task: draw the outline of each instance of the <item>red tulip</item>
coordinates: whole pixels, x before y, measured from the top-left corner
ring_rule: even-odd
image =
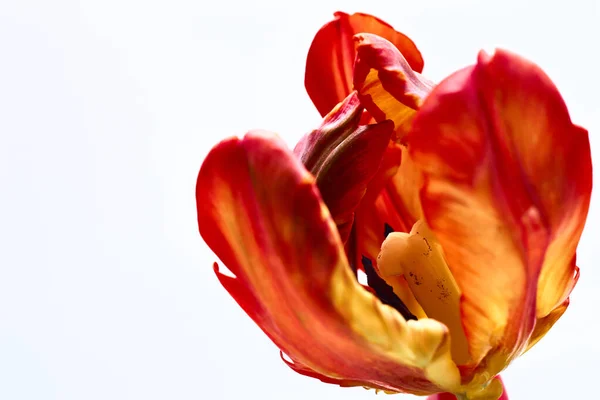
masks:
[[[200,170],[197,185],[198,222],[201,236],[235,277],[223,274],[215,262],[216,277],[244,310],[288,357],[285,361],[296,372],[331,383],[445,398],[490,399],[507,398],[498,374],[514,359],[538,342],[565,311],[578,276],[574,255],[587,217],[592,185],[592,168],[587,130],[572,124],[566,107],[556,87],[538,66],[510,52],[498,50],[492,55],[480,53],[476,64],[455,72],[436,86],[419,74],[424,63],[411,40],[372,15],[340,13],[316,35],[307,59],[306,88],[324,120],[321,126],[304,137],[291,152],[275,134],[251,131],[244,137],[226,139],[211,150]],[[360,268],[367,274],[368,287],[358,283],[355,273]]]

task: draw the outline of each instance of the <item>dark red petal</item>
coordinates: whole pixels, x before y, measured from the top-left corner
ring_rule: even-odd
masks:
[[[354,91],[326,117],[321,127],[302,138],[293,151],[301,160],[305,166],[316,178],[316,182],[323,200],[327,206],[338,229],[343,243],[347,240],[353,224],[355,211],[365,194],[367,187],[379,168],[391,136],[393,125],[389,121],[373,125],[357,126],[363,110]]]

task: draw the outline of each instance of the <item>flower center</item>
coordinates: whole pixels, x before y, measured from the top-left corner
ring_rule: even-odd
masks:
[[[417,221],[413,227],[410,233],[396,232],[390,233],[384,241],[377,259],[377,265],[379,274],[384,280],[401,275],[405,278],[410,289],[428,317],[443,323],[448,327],[451,337],[451,348],[453,360],[459,365],[467,364],[470,358],[467,340],[462,327],[460,312],[460,300],[461,292],[444,258],[442,248],[424,221]]]

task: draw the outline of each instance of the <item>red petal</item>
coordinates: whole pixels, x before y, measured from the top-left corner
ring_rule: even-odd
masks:
[[[424,215],[443,247],[449,264],[463,292],[462,311],[465,331],[469,339],[473,361],[477,364],[490,350],[507,362],[521,351],[534,327],[538,278],[542,269],[569,270],[587,211],[591,188],[591,166],[587,133],[571,123],[565,104],[553,84],[537,66],[513,54],[499,50],[491,57],[481,54],[477,66],[459,71],[442,82],[430,95],[415,118],[408,140],[411,154],[425,173],[426,184],[421,195]],[[496,362],[498,368],[502,368],[503,362]]]
[[[384,305],[357,282],[347,262],[337,230],[320,196],[313,177],[304,169],[300,162],[276,136],[251,132],[242,139],[233,138],[220,143],[209,153],[199,173],[196,191],[200,234],[209,246],[236,276],[230,277],[216,272],[223,285],[251,317],[281,350],[287,353],[300,370],[314,372],[313,376],[332,382],[423,394],[452,389],[458,386],[460,378],[450,354],[447,328],[437,321],[425,320],[406,322],[396,310]]]
[[[402,53],[412,68],[417,71],[422,71],[423,61],[420,53],[412,41],[406,36],[394,30],[392,26],[373,16],[366,14],[358,13],[350,15],[342,12],[335,12],[335,19],[322,27],[315,37],[309,50],[306,64],[305,85],[311,99],[320,113],[324,116],[337,104],[343,100],[352,90],[352,74],[356,53],[354,47],[353,36],[358,33],[366,32],[376,34],[383,37],[393,43]]]
[[[359,127],[358,123],[362,110],[355,92],[349,96],[326,117],[321,127],[307,135],[296,145],[294,152],[302,161],[307,169],[314,175],[323,200],[327,206],[338,229],[343,243],[347,240],[353,224],[355,211],[364,195],[368,185],[378,170],[391,136],[393,125],[389,122]]]

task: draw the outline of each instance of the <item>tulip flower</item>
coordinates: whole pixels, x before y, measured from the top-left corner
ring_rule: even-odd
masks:
[[[587,131],[571,122],[567,108],[556,87],[538,66],[506,50],[478,54],[476,63],[454,73],[436,85],[421,75],[423,59],[412,41],[382,21],[366,14],[339,14],[317,33],[308,55],[305,85],[324,122],[290,150],[277,135],[259,130],[223,140],[210,151],[199,170],[196,193],[200,235],[232,274],[213,264],[219,282],[282,352],[284,362],[297,373],[342,386],[361,386],[391,393],[431,395],[431,399],[507,399],[499,373],[541,339],[565,311],[578,276],[576,250],[587,216],[592,186],[592,165]],[[358,283],[357,270],[365,272],[368,285]]]

